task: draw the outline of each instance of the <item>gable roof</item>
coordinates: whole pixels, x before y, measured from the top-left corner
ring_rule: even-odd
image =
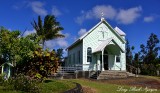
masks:
[[[119,32],[121,31],[117,32],[119,31],[114,31],[116,30],[111,27],[113,26],[110,26],[108,22],[103,18],[101,18],[101,21],[93,27],[83,35],[79,38],[71,45],[66,49],[68,49],[72,47],[78,43],[82,40],[90,33],[101,24],[103,23],[107,25],[113,33],[115,33],[116,36],[124,43],[126,43],[125,39],[121,37]],[[123,31],[122,30],[122,32],[123,32]]]
[[[124,54],[124,49],[122,49],[122,47],[118,45],[116,41],[112,38],[112,37],[102,42],[93,52],[94,53],[99,52],[104,50],[106,46],[110,44],[111,41],[120,48],[120,49]]]
[[[94,50],[93,49],[93,53],[95,53],[101,51],[111,42],[113,38],[110,38],[104,41]]]

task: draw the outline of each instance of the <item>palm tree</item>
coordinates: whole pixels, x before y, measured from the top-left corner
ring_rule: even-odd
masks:
[[[40,16],[38,16],[38,20],[37,24],[35,20],[34,19],[33,23],[31,23],[33,27],[36,31],[37,35],[41,38],[42,42],[42,48],[44,48],[44,45],[45,41],[50,40],[57,38],[61,38],[65,37],[64,35],[59,32],[64,29],[62,28],[64,27],[61,27],[59,22],[57,22],[55,16],[53,15],[46,15],[44,19],[44,23],[43,24]]]

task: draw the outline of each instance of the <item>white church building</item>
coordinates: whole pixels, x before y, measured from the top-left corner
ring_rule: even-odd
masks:
[[[102,71],[109,70],[117,70],[126,71],[126,62],[125,45],[126,41],[125,38],[126,34],[121,30],[117,27],[113,28],[104,18],[101,18],[101,21],[88,31],[83,35],[80,38],[67,48],[68,52],[68,56],[67,61],[65,64],[65,66],[72,66],[79,65],[81,66],[83,71],[94,70],[98,70]]]

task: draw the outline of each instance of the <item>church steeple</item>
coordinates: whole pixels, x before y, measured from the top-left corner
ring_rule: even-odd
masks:
[[[101,14],[101,21],[105,20],[103,11]]]

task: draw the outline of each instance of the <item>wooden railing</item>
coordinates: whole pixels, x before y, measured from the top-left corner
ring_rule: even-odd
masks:
[[[138,68],[135,67],[131,65],[127,64],[126,63],[127,68],[126,66],[128,72],[133,73],[136,75],[138,75]]]

